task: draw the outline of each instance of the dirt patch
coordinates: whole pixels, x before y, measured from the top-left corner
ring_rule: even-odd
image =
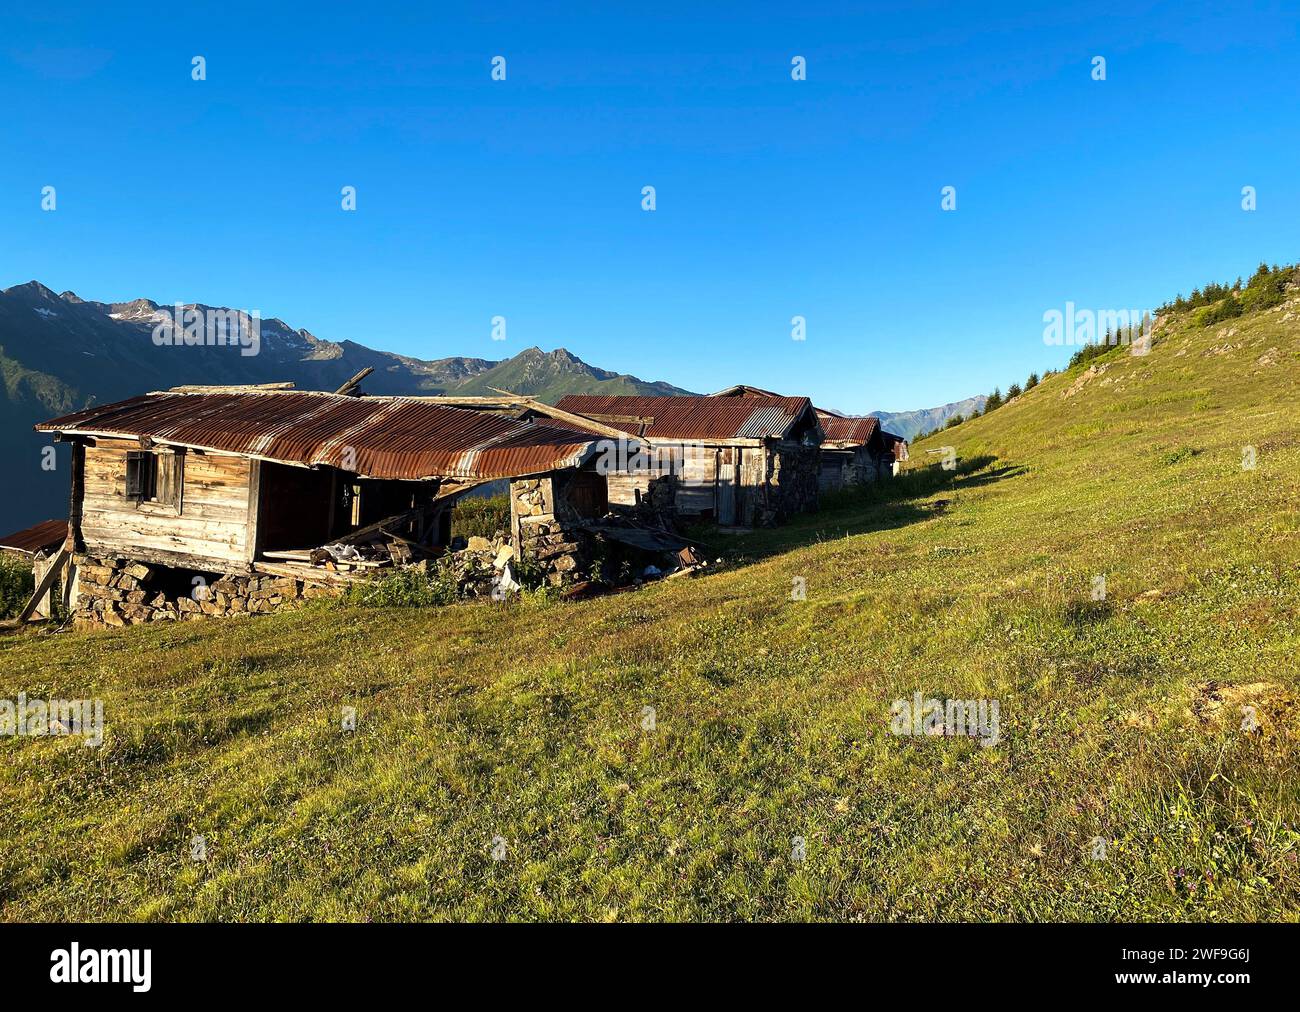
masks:
[[[1203,730],[1252,735],[1267,739],[1300,740],[1300,701],[1294,693],[1276,682],[1226,683],[1211,680],[1187,684],[1184,700],[1173,697],[1126,713],[1121,720],[1126,726],[1150,730],[1176,719],[1179,714]]]
[[[1226,684],[1211,680],[1191,685],[1192,697],[1188,706],[1188,714],[1202,726],[1234,724],[1243,732],[1265,736],[1278,735],[1290,738],[1300,738],[1300,717],[1297,713],[1295,696],[1278,683],[1264,681],[1238,684]]]

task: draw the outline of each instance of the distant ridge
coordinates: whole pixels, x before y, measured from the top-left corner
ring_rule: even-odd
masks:
[[[985,395],[978,395],[930,409],[922,409],[895,413],[879,411],[872,413],[880,418],[882,428],[911,440],[921,433],[929,432],[941,427],[949,418],[957,415],[966,416],[977,410],[982,410],[986,399]]]

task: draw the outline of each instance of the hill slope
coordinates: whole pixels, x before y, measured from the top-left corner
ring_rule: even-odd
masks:
[[[914,446],[910,473],[780,530],[722,541],[729,563],[717,574],[570,606],[535,599],[424,611],[323,609],[247,621],[0,639],[0,696],[103,697],[109,738],[98,752],[69,739],[10,739],[0,774],[0,917],[13,918],[1153,919],[1300,918],[1299,681],[1294,660],[1300,653],[1300,437],[1294,419],[1294,378],[1300,359],[1300,304],[1278,310],[1204,329],[1175,319],[1146,358],[1118,351],[1047,380],[1011,404]],[[999,742],[890,734],[891,705],[918,692],[941,699],[998,701]],[[959,456],[956,471],[925,464],[946,444]],[[358,708],[356,733],[339,730],[341,706]],[[194,835],[208,842],[206,863],[189,860]],[[806,580],[807,600],[790,600],[794,578]],[[1245,446],[1256,448],[1254,470],[1242,469]]]

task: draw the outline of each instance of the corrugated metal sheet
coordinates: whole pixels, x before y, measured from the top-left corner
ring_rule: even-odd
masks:
[[[0,538],[0,548],[33,555],[40,551],[56,548],[66,540],[69,523],[65,520],[47,520],[25,529]]]
[[[830,409],[814,407],[816,414],[825,434],[825,443],[866,445],[880,424],[875,416],[848,416]],[[742,384],[724,389],[708,396],[718,398],[779,398],[779,394]]]
[[[879,427],[878,417],[870,416],[842,416],[838,417],[822,417],[821,423],[826,435],[826,442],[843,443],[866,444]]]
[[[626,416],[651,417],[654,421],[643,434],[652,439],[697,439],[724,440],[732,438],[781,438],[786,436],[800,417],[812,409],[807,397],[736,397],[680,396],[656,397],[597,395],[566,395],[557,405],[561,410],[594,418],[634,434],[640,434],[638,424],[614,421],[602,416]]]
[[[547,424],[522,421],[496,414],[401,397],[349,397],[330,394],[295,391],[291,392],[154,393],[60,417],[36,426],[37,430],[93,435],[151,438],[160,443],[245,455],[283,463],[339,467],[369,478],[409,480],[435,478],[493,479],[540,473],[578,465],[597,449],[598,437]]]

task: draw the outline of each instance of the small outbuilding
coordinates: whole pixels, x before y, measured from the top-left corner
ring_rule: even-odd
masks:
[[[760,396],[734,399],[704,396],[669,396],[665,397],[569,395],[558,401],[559,410],[617,429],[646,445],[647,454],[612,470],[607,478],[609,502],[633,504],[645,493],[655,476],[670,473],[675,476],[675,505],[678,516],[709,518],[724,526],[770,526],[801,512],[816,510],[819,448],[824,436],[816,411],[807,397]]]
[[[42,554],[47,555],[55,551],[66,541],[68,529],[67,520],[47,520],[20,531],[0,537],[0,553],[28,560]]]
[[[827,409],[815,408],[824,433],[818,473],[819,491],[823,493],[836,491],[848,485],[865,483],[897,474],[896,460],[906,459],[906,444],[898,437],[883,432],[876,416],[851,416]],[[710,397],[748,399],[779,396],[771,391],[744,384],[738,384],[716,392]],[[896,443],[902,443],[901,457],[895,456]]]

